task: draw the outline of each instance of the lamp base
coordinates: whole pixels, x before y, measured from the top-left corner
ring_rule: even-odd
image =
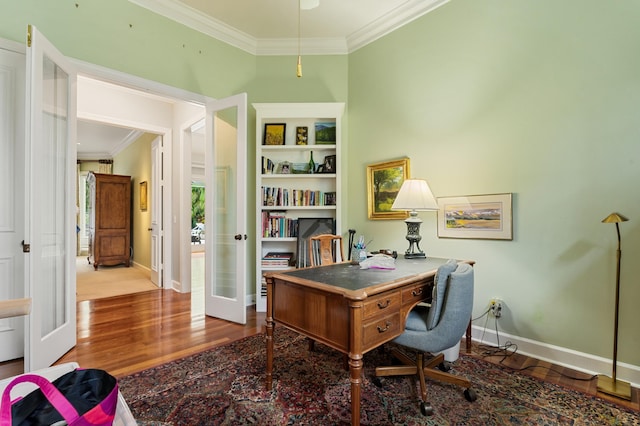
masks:
[[[598,375],[597,390],[600,392],[618,397],[627,400],[631,400],[631,387],[630,383],[618,380],[614,380],[610,377],[603,375]]]
[[[424,252],[417,252],[415,253],[405,253],[404,258],[407,259],[426,259],[426,256]]]

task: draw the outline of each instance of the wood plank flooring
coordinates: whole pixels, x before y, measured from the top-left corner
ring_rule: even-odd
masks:
[[[77,346],[61,358],[58,363],[74,361],[85,367],[105,369],[115,376],[119,377],[177,359],[263,331],[264,313],[256,313],[254,307],[247,308],[247,325],[240,325],[198,314],[192,315],[192,302],[189,294],[182,294],[169,290],[156,290],[147,292],[90,301],[84,301],[77,304],[78,339]],[[632,389],[632,401],[625,401],[597,393],[595,380],[575,380],[571,378],[589,379],[589,375],[518,354],[505,358],[501,355],[485,356],[484,349],[474,344],[473,353],[491,361],[503,364],[543,380],[579,390],[590,395],[596,395],[632,409],[640,410],[638,388]],[[0,363],[0,378],[22,373],[22,360]]]

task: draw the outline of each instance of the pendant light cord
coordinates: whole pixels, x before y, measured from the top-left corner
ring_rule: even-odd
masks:
[[[298,0],[298,56],[297,61],[296,74],[298,78],[302,77],[301,51],[301,1],[303,0]]]

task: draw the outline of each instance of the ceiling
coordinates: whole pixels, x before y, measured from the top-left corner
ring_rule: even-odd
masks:
[[[320,0],[317,7],[298,12],[298,0],[128,0],[134,3],[255,55],[297,54],[298,42],[298,17],[300,21],[301,50],[303,54],[347,54],[387,34],[438,7],[450,0]],[[300,0],[303,8],[314,0]]]
[[[162,15],[231,45],[256,55],[298,55],[298,13],[300,18],[300,50],[302,54],[347,54],[379,38],[438,7],[450,0],[320,0],[316,8],[298,10],[298,0],[128,0],[133,3]],[[110,158],[142,134],[136,130],[108,125],[91,121],[78,120],[78,159]],[[303,7],[314,0],[301,0]]]

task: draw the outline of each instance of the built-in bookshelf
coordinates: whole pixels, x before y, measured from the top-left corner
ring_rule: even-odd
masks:
[[[305,246],[298,241],[298,218],[326,220],[331,218],[336,233],[340,233],[340,168],[341,122],[344,109],[344,103],[257,103],[252,105],[256,111],[256,205],[258,209],[256,224],[256,310],[261,312],[266,310],[266,292],[264,272],[290,269],[300,266],[298,249]],[[286,257],[287,261],[268,261],[279,257]]]

